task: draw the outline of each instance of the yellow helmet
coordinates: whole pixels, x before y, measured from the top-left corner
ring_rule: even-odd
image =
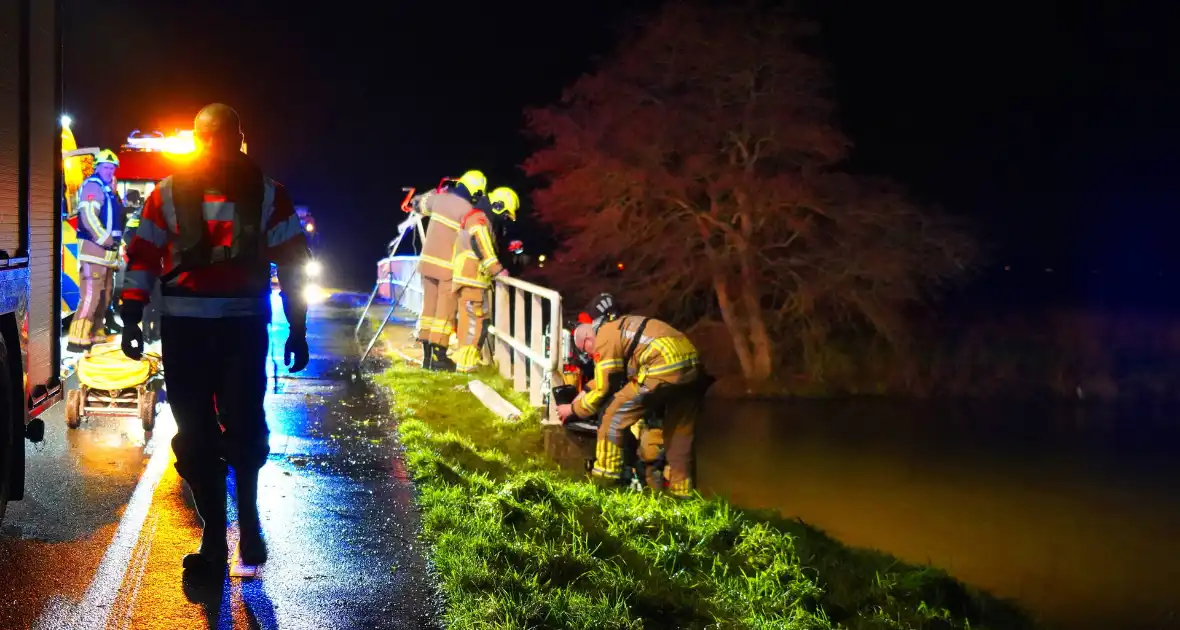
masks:
[[[458,183],[463,185],[473,202],[481,195],[485,193],[487,184],[486,176],[480,170],[470,170],[465,173],[459,178]]]
[[[117,167],[119,166],[119,161],[115,153],[109,149],[102,149],[97,155],[94,160],[94,165],[97,166],[101,164],[112,164]]]
[[[511,221],[515,221],[516,216],[516,212],[519,207],[519,199],[517,195],[511,188],[505,187],[500,187],[493,190],[489,195],[489,200],[492,206],[493,212],[498,215],[507,214]]]

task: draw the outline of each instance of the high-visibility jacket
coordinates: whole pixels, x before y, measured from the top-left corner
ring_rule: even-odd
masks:
[[[101,178],[92,175],[84,181],[78,196],[77,208],[79,216],[77,224],[77,238],[79,242],[78,261],[110,267],[118,266],[118,253],[122,235],[124,216],[122,202],[110,184],[103,182]]]
[[[423,196],[418,206],[424,216],[430,217],[419,262],[419,272],[424,277],[440,280],[450,280],[453,276],[452,265],[455,244],[461,221],[473,208],[468,201],[451,192],[436,192],[432,191]]]
[[[492,277],[499,273],[503,268],[497,257],[490,221],[484,212],[474,209],[461,220],[452,258],[453,280],[456,285],[469,286],[484,289],[488,288]]]
[[[311,258],[303,228],[286,188],[256,170],[258,191],[249,188],[245,194],[233,181],[242,174],[231,165],[224,170],[211,165],[195,195],[186,195],[188,181],[170,176],[159,183],[144,204],[139,225],[127,249],[128,267],[122,298],[147,303],[154,285],[162,277],[173,277],[161,287],[161,314],[172,316],[213,318],[270,314],[270,264],[302,266]],[[194,249],[191,233],[182,238],[184,218],[193,217],[197,227],[204,227],[203,243]],[[242,217],[256,218],[255,226],[236,224],[247,222]],[[257,208],[236,208],[234,204],[258,204]],[[252,231],[258,238],[249,238]]]
[[[611,377],[621,376],[624,382],[633,380],[642,385],[652,380],[675,385],[696,378],[700,371],[701,362],[697,351],[688,338],[668,324],[657,319],[638,316],[624,316],[614,320],[602,323],[597,332],[595,342],[595,362],[593,388],[575,402],[574,411],[577,416],[584,418],[593,417],[612,392],[612,383],[617,384],[619,379]],[[642,325],[642,331],[636,343],[634,338]]]

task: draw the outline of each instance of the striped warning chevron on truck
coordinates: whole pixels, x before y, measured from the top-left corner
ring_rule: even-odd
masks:
[[[77,310],[80,297],[80,291],[78,253],[78,244],[76,230],[76,216],[75,218],[62,220],[62,240],[63,244],[62,255],[61,290],[61,315],[63,319]]]

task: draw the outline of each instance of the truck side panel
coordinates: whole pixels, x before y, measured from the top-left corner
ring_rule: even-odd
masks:
[[[20,241],[21,163],[17,156],[21,156],[21,34],[22,2],[0,2],[0,248],[10,256],[16,256]]]
[[[29,196],[30,294],[28,309],[27,371],[29,385],[44,384],[51,389],[60,380],[60,274],[62,253],[60,215],[61,166],[62,160],[59,122],[61,113],[60,52],[57,17],[57,0],[32,0],[29,15],[31,33],[30,68],[30,109],[28,113],[30,132],[29,154],[30,158]]]

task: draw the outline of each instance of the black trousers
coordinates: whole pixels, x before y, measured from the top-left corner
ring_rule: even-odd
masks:
[[[200,483],[226,474],[226,463],[238,470],[258,470],[264,465],[269,453],[269,432],[265,418],[264,405],[267,383],[266,365],[269,355],[269,316],[218,318],[194,318],[163,316],[161,320],[162,357],[167,394],[178,428],[172,442],[178,474],[191,483]]]

